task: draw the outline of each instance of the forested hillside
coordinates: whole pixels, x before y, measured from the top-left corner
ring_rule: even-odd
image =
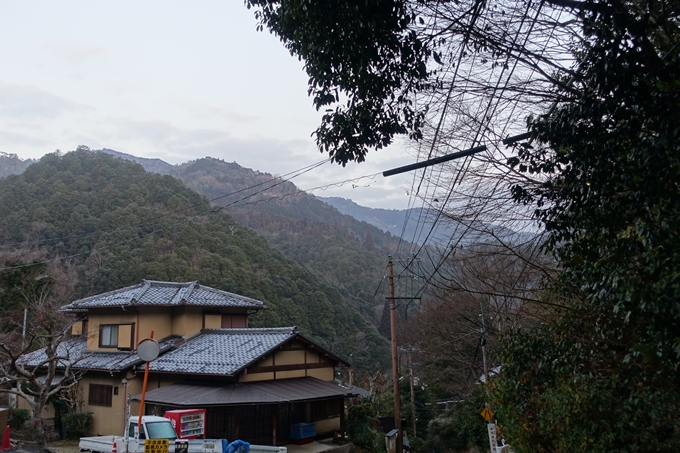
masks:
[[[396,249],[397,238],[365,222],[361,222],[350,216],[344,215],[315,197],[299,190],[294,184],[270,175],[212,158],[205,158],[177,166],[175,174],[184,181],[186,185],[214,200],[215,204],[225,207],[237,222],[256,231],[287,256],[316,273],[326,280],[342,288],[368,320],[377,325],[379,320],[376,314],[383,308],[384,292],[374,299],[375,289],[383,276],[388,256]]]
[[[41,247],[47,249],[51,257],[71,257],[79,276],[79,296],[85,296],[137,283],[143,279],[182,281],[198,280],[204,284],[263,300],[269,308],[254,318],[253,325],[260,326],[298,325],[304,333],[345,358],[351,353],[356,366],[371,368],[378,362],[384,362],[388,355],[387,343],[377,332],[351,305],[350,298],[340,290],[291,260],[269,245],[266,239],[243,227],[230,216],[215,208],[203,197],[186,187],[177,178],[148,173],[139,165],[106,155],[82,150],[62,155],[50,153],[20,175],[10,176],[0,182],[0,239],[5,255]],[[257,216],[252,215],[251,222],[257,224]]]
[[[238,224],[254,230],[265,237],[271,245],[283,252],[286,256],[341,289],[344,298],[372,324],[379,325],[384,303],[384,290],[374,298],[377,286],[383,277],[388,256],[395,251],[399,238],[367,222],[357,220],[353,215],[344,215],[334,207],[309,194],[300,191],[294,184],[268,174],[209,157],[174,166],[159,159],[142,158],[108,149],[103,149],[99,152],[139,163],[149,172],[178,177],[189,187],[212,200],[214,204],[225,208]],[[368,211],[396,213],[403,224],[404,211],[373,210],[356,205],[349,200],[344,200]]]

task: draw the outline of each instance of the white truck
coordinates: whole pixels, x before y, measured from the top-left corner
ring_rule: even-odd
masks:
[[[146,440],[157,440],[164,444],[163,440],[167,440],[168,453],[226,453],[226,442],[221,439],[197,439],[193,440],[183,439],[178,439],[174,428],[168,418],[153,416],[142,416],[142,429],[137,436],[138,416],[129,417],[128,427],[123,436],[108,436],[84,437],[80,439],[79,445],[80,451],[89,451],[93,453],[144,453]],[[256,445],[250,445],[248,450],[252,453],[287,453],[287,447],[280,447]],[[159,451],[154,446],[153,451]]]

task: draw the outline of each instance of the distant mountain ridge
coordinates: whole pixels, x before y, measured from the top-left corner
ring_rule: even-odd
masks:
[[[460,243],[465,245],[488,241],[491,233],[499,238],[517,242],[525,240],[531,235],[519,233],[502,226],[473,221],[466,224],[449,218],[445,215],[440,215],[436,209],[414,208],[400,210],[392,209],[371,208],[362,206],[349,199],[337,197],[316,197],[324,202],[334,207],[342,213],[373,225],[395,236],[416,244],[429,243]]]
[[[156,173],[164,175],[175,175],[176,171],[176,166],[175,166],[157,158],[144,158],[116,151],[111,149],[104,148],[97,151],[112,155],[116,157],[135,162],[141,165],[148,172]]]
[[[177,165],[172,165],[159,159],[142,158],[108,149],[94,150],[79,146],[79,150],[106,154],[125,160],[136,162],[148,172],[173,176],[182,180],[186,186],[205,196],[217,205],[225,207],[228,213],[241,225],[256,232],[266,238],[269,243],[290,258],[346,292],[343,296],[372,324],[378,325],[384,309],[381,298],[375,298],[376,285],[382,280],[387,258],[396,249],[399,239],[367,222],[363,222],[344,214],[313,196],[298,189],[292,182],[288,182],[269,174],[242,167],[236,163],[207,157]]]
[[[25,171],[27,167],[33,163],[37,162],[37,160],[29,159],[21,159],[16,154],[0,152],[0,179],[4,178],[11,175],[21,174]]]

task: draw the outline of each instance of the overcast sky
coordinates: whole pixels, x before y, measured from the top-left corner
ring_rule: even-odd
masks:
[[[157,157],[174,164],[208,155],[272,174],[283,174],[324,159],[310,136],[321,120],[307,95],[307,79],[302,63],[289,54],[277,38],[267,32],[256,32],[253,11],[246,8],[241,0],[167,1],[0,1],[0,151],[34,159],[54,150],[69,151],[82,144],[97,149],[104,147],[143,157]],[[403,146],[395,145],[388,149],[370,153],[367,162],[343,167],[329,163],[293,181],[304,189],[371,174],[413,162]],[[371,207],[406,208],[408,177],[377,178],[313,193],[322,196],[341,196]]]

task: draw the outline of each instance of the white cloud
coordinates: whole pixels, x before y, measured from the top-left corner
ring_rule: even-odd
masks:
[[[32,121],[39,121],[56,118],[67,113],[81,112],[91,110],[91,107],[75,102],[69,100],[46,91],[38,87],[18,84],[14,83],[0,83],[0,116],[11,120]]]
[[[105,147],[143,157],[156,157],[174,164],[209,155],[272,174],[284,174],[328,157],[318,152],[311,134],[321,120],[307,95],[307,78],[301,62],[293,58],[274,35],[256,32],[253,11],[248,11],[241,2],[205,1],[199,6],[185,2],[162,1],[130,2],[98,2],[67,0],[56,2],[37,0],[33,2],[0,2],[0,61],[4,62],[0,84],[0,150],[34,158],[56,149],[71,150],[81,144],[96,148]],[[293,180],[300,188],[311,188],[352,179],[409,163],[412,159],[402,154],[400,145],[369,154],[367,163],[343,167],[329,163]],[[379,178],[363,180],[315,192],[323,196],[342,196],[373,207],[404,207],[407,202],[402,180]]]

